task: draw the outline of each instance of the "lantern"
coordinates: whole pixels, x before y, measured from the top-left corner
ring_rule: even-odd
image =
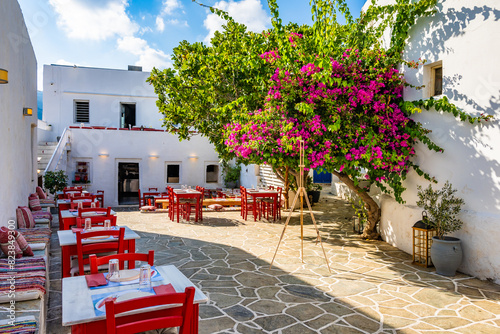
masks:
[[[357,216],[353,216],[353,232],[355,232],[359,234],[362,234],[364,229],[364,220],[361,219]]]
[[[432,237],[436,235],[436,231],[427,224],[428,221],[427,214],[424,210],[422,213],[422,219],[414,224],[412,228],[413,230],[413,260],[412,264],[418,265],[424,267],[428,267],[432,266],[432,262],[430,256],[430,250],[432,243]]]

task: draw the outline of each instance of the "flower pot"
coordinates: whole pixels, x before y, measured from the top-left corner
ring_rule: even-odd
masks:
[[[431,256],[432,262],[436,269],[436,273],[445,276],[455,276],[456,270],[460,265],[462,261],[462,255],[461,240],[457,238],[451,237],[444,237],[444,239],[440,239],[435,236],[431,247]]]
[[[312,196],[312,202],[314,203],[318,203],[320,198],[320,193],[322,192],[318,191],[316,191],[312,190],[314,191],[309,191],[307,192],[308,196]]]

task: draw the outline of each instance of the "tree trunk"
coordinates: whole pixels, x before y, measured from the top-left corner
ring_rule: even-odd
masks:
[[[363,201],[368,213],[368,221],[364,228],[363,233],[361,236],[362,238],[371,239],[379,239],[380,235],[376,231],[376,227],[380,220],[381,214],[381,210],[377,203],[373,200],[369,194],[360,187],[355,185],[354,182],[348,175],[334,171],[333,174],[335,175],[360,197],[361,200]]]

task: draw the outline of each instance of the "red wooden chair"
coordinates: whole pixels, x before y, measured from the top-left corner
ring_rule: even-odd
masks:
[[[90,217],[94,217],[91,215],[89,215],[93,212],[97,213],[98,214],[94,216],[113,216],[111,214],[111,207],[103,208],[92,208],[88,207],[90,208],[83,208],[78,210],[78,217],[81,218]]]
[[[242,196],[241,201],[241,214],[244,220],[247,220],[248,214],[251,211],[254,217],[258,217],[258,213],[259,207],[260,206],[256,205],[256,212],[253,211],[253,200],[248,198],[248,196],[246,188],[242,187],[241,192]]]
[[[70,204],[70,209],[78,209],[79,203],[82,203],[83,208],[90,208],[92,207],[92,203],[94,203],[95,207],[96,208],[100,208],[100,202],[86,201],[81,201],[81,202],[72,198]]]
[[[100,254],[111,255],[110,252],[124,253],[124,238],[125,228],[121,228],[118,230],[102,230],[82,233],[81,231],[76,232],[77,260],[77,264],[73,260],[71,271],[71,275],[74,276],[77,274],[84,275],[85,271],[90,271],[90,267],[88,255],[93,254]],[[96,240],[96,242],[84,243],[81,241],[93,238],[97,239],[107,237],[106,236],[115,237],[108,241]]]
[[[278,194],[276,207],[275,205],[274,207],[274,199],[270,198],[264,198],[259,200],[259,203],[261,208],[261,212],[269,221],[269,218],[270,214],[273,218],[273,220],[281,220],[281,203],[282,189],[281,187],[277,187]],[[274,187],[269,187],[269,189],[274,189]]]
[[[90,267],[90,271],[92,275],[98,273],[98,268],[103,265],[108,264],[110,259],[118,259],[120,264],[120,270],[123,270],[125,267],[125,262],[127,262],[127,269],[135,269],[135,261],[147,262],[150,266],[154,266],[154,250],[149,250],[148,254],[138,253],[124,253],[98,257],[94,254],[89,255]]]
[[[81,217],[77,217],[76,219],[76,223],[78,228],[84,228],[85,224],[85,219],[91,219],[91,223],[92,227],[103,227],[104,225],[104,221],[106,220],[110,220],[110,225],[112,226],[116,226],[117,217],[113,215],[109,215],[111,216],[101,216]]]
[[[116,302],[112,300],[108,300],[105,305],[106,313],[106,325],[108,334],[119,334],[137,333],[152,330],[173,327],[179,327],[179,334],[185,334],[190,332],[193,314],[193,303],[195,291],[194,287],[187,287],[184,293],[163,294],[138,298],[121,302]],[[170,308],[165,313],[157,312],[149,316],[147,313],[142,313],[137,317],[130,317],[130,320],[125,317],[116,317],[116,315],[130,311],[154,306],[167,305],[170,304],[181,304],[183,305],[174,309]]]
[[[95,197],[100,203],[102,207],[104,203],[104,190],[97,190]]]

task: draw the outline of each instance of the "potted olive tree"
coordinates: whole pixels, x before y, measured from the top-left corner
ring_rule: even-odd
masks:
[[[47,190],[49,193],[54,194],[58,191],[61,191],[67,186],[68,182],[68,178],[64,171],[63,170],[59,170],[57,171],[47,171],[43,177],[44,181],[44,186]]]
[[[234,166],[231,166],[227,163],[223,163],[223,168],[224,178],[225,184],[227,188],[237,188],[239,185],[240,175],[241,169],[241,165],[238,164]]]
[[[458,230],[462,227],[463,222],[457,218],[465,201],[461,198],[454,196],[457,190],[452,188],[451,182],[447,181],[441,190],[434,190],[431,185],[423,190],[421,186],[417,186],[419,199],[416,204],[421,207],[427,212],[429,217],[427,225],[435,229],[437,235],[433,237],[433,242],[431,248],[431,258],[438,274],[446,276],[454,276],[457,269],[461,263],[462,259],[461,239],[447,236],[445,235]]]

